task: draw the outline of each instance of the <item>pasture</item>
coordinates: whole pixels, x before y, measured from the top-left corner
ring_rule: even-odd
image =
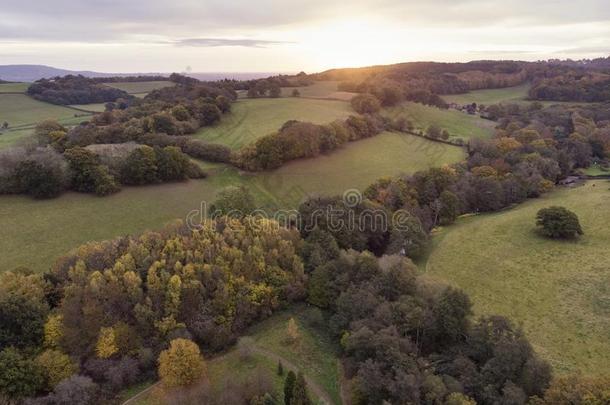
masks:
[[[260,194],[267,192],[268,198],[278,207],[295,207],[306,195],[330,195],[341,194],[347,189],[354,188],[362,191],[379,178],[404,173],[411,173],[431,167],[462,161],[465,156],[463,149],[458,147],[430,141],[416,136],[392,132],[385,132],[377,136],[349,143],[332,153],[314,158],[292,161],[275,170],[254,175],[244,175],[251,190],[259,190]]]
[[[487,105],[502,103],[519,103],[526,102],[530,85],[529,83],[524,83],[518,86],[494,89],[477,90],[462,94],[444,95],[440,96],[448,103],[455,103],[459,105],[464,105],[473,103]]]
[[[104,83],[107,86],[119,89],[136,96],[143,97],[150,92],[154,90],[166,87],[173,86],[175,83],[168,81],[144,81],[142,82],[126,82]]]
[[[8,131],[0,132],[0,148],[8,147],[31,135],[36,124],[47,119],[55,119],[63,125],[74,125],[88,119],[92,114],[65,106],[56,105],[36,100],[24,94],[0,94],[0,123],[5,121],[9,123],[9,127]]]
[[[295,88],[300,92],[300,97],[307,98],[333,99],[345,101],[351,100],[357,93],[338,91],[337,87],[339,83],[338,81],[317,81],[308,86],[290,87],[282,88],[282,97],[292,97],[292,93]]]
[[[5,93],[25,93],[30,84],[31,83],[18,82],[14,82],[16,83],[1,83],[0,86],[0,94]]]
[[[330,122],[336,119],[344,118],[354,113],[349,103],[331,100],[316,100],[300,98],[262,98],[240,100],[233,104],[231,113],[224,116],[219,124],[213,127],[203,128],[193,136],[207,141],[226,145],[234,149],[238,149],[247,144],[263,136],[278,130],[287,120],[301,120],[321,124]]]
[[[596,180],[574,189],[561,188],[541,198],[527,202],[507,211],[463,218],[455,224],[444,229],[434,237],[434,246],[426,263],[421,264],[428,277],[446,280],[464,289],[473,301],[476,315],[499,314],[507,316],[523,327],[530,341],[541,355],[550,361],[558,374],[579,371],[592,374],[608,374],[610,370],[610,269],[608,262],[608,249],[610,245],[610,217],[607,210],[610,205],[609,181]],[[553,205],[564,206],[578,215],[585,234],[577,241],[557,241],[544,238],[534,232],[535,217],[537,210]]]
[[[412,102],[406,102],[398,106],[389,108],[382,111],[382,115],[392,118],[403,117],[411,121],[415,127],[415,131],[420,131],[425,132],[428,127],[434,124],[438,126],[442,129],[446,129],[450,134],[450,139],[459,138],[466,140],[473,138],[490,138],[494,134],[495,123],[473,115],[469,115],[456,110],[447,110]]]
[[[100,112],[104,112],[105,110],[105,103],[94,103],[90,104],[70,105],[70,107],[94,113]]]
[[[0,121],[7,121],[10,125],[10,129],[22,129],[26,127],[32,127],[39,122],[48,119],[56,119],[61,123],[73,122],[76,115],[90,115],[85,113],[77,111],[68,107],[42,102],[25,95],[17,94],[0,94]]]

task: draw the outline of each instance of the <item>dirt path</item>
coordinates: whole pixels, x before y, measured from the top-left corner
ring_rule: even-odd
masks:
[[[329,405],[335,404],[330,395],[325,391],[326,390],[306,375],[304,375],[305,380],[310,391],[317,397],[322,400]],[[288,360],[277,354],[270,351],[254,345],[253,347],[253,351],[270,358],[277,362],[281,361],[284,367],[289,369],[296,373],[299,369],[298,367]]]
[[[132,397],[125,401],[122,405],[127,405],[135,403],[136,401],[160,385],[160,382],[158,382],[141,391]]]

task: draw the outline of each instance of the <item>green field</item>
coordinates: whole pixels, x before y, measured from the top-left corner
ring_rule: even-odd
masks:
[[[349,188],[364,189],[379,178],[404,173],[410,173],[446,163],[455,163],[464,159],[465,155],[462,148],[434,142],[416,136],[391,132],[386,132],[374,137],[350,143],[330,154],[308,159],[293,161],[274,171],[245,176],[251,189],[263,192],[267,189],[270,198],[277,206],[284,207],[296,206],[304,195],[340,194]]]
[[[67,107],[52,104],[39,101],[25,95],[15,94],[2,94],[0,97],[0,121],[6,121],[10,124],[10,128],[18,129],[29,126],[33,126],[37,123],[47,119],[56,119],[61,122],[73,121],[75,115],[86,114]]]
[[[174,83],[169,81],[147,81],[143,82],[125,82],[107,83],[103,83],[107,86],[116,88],[124,91],[130,94],[139,95],[150,92],[154,90],[174,85]]]
[[[8,121],[10,130],[0,133],[0,148],[11,146],[19,140],[31,135],[36,124],[47,119],[55,119],[64,125],[74,125],[88,119],[91,114],[64,106],[56,105],[39,101],[32,98],[26,95],[18,94],[0,94],[0,122]]]
[[[273,208],[293,208],[308,194],[340,194],[348,188],[363,188],[380,177],[419,170],[438,165],[460,161],[465,157],[461,148],[429,141],[419,137],[395,133],[384,133],[375,137],[351,143],[329,155],[292,162],[275,171],[259,173],[241,173],[234,168],[213,164],[212,174],[208,179],[145,187],[127,187],[117,194],[105,197],[74,193],[67,193],[56,199],[39,201],[23,196],[0,196],[0,228],[10,237],[0,238],[0,269],[5,270],[24,265],[38,271],[48,269],[55,259],[75,247],[90,240],[103,240],[122,235],[141,232],[147,229],[159,229],[163,224],[178,218],[184,218],[191,210],[199,208],[202,201],[212,202],[218,190],[230,185],[244,185],[250,189],[261,206]]]
[[[469,115],[456,110],[447,110],[412,102],[407,102],[398,106],[384,110],[382,114],[391,118],[404,117],[412,122],[415,127],[416,131],[425,131],[429,126],[434,124],[448,131],[452,138],[461,138],[465,140],[472,138],[490,138],[494,133],[495,122],[483,119],[477,116]]]
[[[582,170],[582,173],[588,176],[595,176],[593,177],[602,176],[610,176],[610,168],[604,167],[601,166],[597,164],[592,165],[586,169]]]
[[[460,219],[458,223],[443,230],[434,240],[434,247],[425,266],[425,272],[431,277],[446,280],[464,289],[472,299],[476,314],[499,314],[507,316],[522,325],[535,349],[552,363],[557,373],[580,371],[593,374],[610,374],[610,267],[608,260],[610,241],[610,198],[609,181],[588,181],[584,186],[571,189],[562,188],[540,199],[531,200],[508,211]],[[578,241],[561,242],[543,238],[534,232],[535,215],[538,210],[553,205],[560,205],[577,212],[585,233]]]
[[[343,118],[354,113],[349,103],[340,101],[304,99],[298,98],[262,98],[260,99],[250,99],[238,101],[232,105],[232,110],[230,114],[223,116],[222,121],[216,126],[201,129],[195,136],[207,141],[224,144],[232,148],[237,149],[263,136],[278,130],[288,120],[296,120],[307,121],[320,124],[327,123],[339,118]]]
[[[30,83],[26,83],[19,82],[15,83],[6,83],[0,84],[0,94],[3,93],[25,93],[27,89],[30,85]]]
[[[338,349],[322,325],[314,325],[311,320],[316,314],[320,316],[319,310],[301,303],[288,310],[278,313],[258,324],[248,331],[245,341],[249,341],[250,355],[244,358],[238,346],[224,354],[207,360],[207,374],[211,387],[223,390],[223,383],[228,379],[235,381],[244,381],[255,374],[257,369],[262,370],[270,376],[277,397],[283,404],[283,385],[286,373],[291,369],[296,372],[301,369],[307,378],[317,386],[309,386],[310,397],[315,401],[327,397],[334,404],[340,404],[338,360]],[[160,388],[155,388],[142,396],[134,403],[151,405],[162,403]],[[290,318],[294,318],[298,326],[301,337],[297,343],[287,343],[286,338],[287,323]],[[283,376],[277,376],[277,365],[281,359],[285,371]],[[145,389],[147,385],[139,385],[125,394],[134,395],[137,389]]]
[[[474,103],[486,105],[489,105],[501,103],[515,103],[526,102],[526,98],[530,87],[530,83],[525,83],[518,86],[504,88],[494,89],[478,90],[463,94],[447,95],[440,96],[448,103],[455,103],[459,105],[464,105]]]
[[[8,131],[0,132],[0,149],[6,148],[8,147],[15,146],[20,142],[18,141],[24,140],[33,134],[33,129],[26,129],[20,130]]]
[[[282,97],[291,97],[294,89],[298,90],[300,94],[300,97],[307,98],[338,99],[339,100],[349,101],[357,93],[338,91],[337,87],[339,83],[338,81],[318,81],[308,86],[282,88]]]
[[[100,112],[104,112],[106,103],[92,103],[94,104],[89,104],[71,105],[69,106],[78,109],[84,110],[95,113]]]

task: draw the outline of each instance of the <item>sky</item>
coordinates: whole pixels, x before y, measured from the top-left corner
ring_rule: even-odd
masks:
[[[445,61],[464,61],[484,59],[536,60],[554,58],[592,58],[610,55],[610,0],[381,0],[373,1],[351,0],[90,0],[2,0],[0,8],[0,64],[44,64],[66,69],[108,72],[272,72],[295,73],[300,71],[313,72],[339,67],[352,67],[422,60]]]

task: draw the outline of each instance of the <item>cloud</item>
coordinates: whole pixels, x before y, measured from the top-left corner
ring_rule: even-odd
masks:
[[[188,38],[169,42],[179,46],[206,47],[238,46],[241,47],[264,48],[270,45],[294,43],[293,42],[249,39],[237,39],[215,38]]]
[[[576,47],[559,50],[554,53],[560,54],[602,54],[610,56],[610,46],[584,46],[580,47]]]

